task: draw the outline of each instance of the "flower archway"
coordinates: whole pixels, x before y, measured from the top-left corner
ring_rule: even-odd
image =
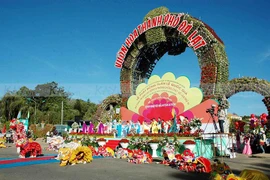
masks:
[[[198,58],[200,69],[201,67],[201,74],[200,87],[204,93],[204,100],[215,97],[221,90],[220,85],[226,83],[227,83],[229,75],[228,66],[229,64],[225,50],[224,44],[211,27],[199,20],[187,14],[181,13],[181,17],[180,22],[185,22],[180,24],[178,28],[165,26],[150,28],[135,39],[133,43],[127,51],[124,59],[123,59],[120,78],[121,84],[122,102],[122,106],[126,106],[126,103],[129,97],[135,93],[136,87],[146,79],[149,78],[156,64],[162,56],[166,53],[170,55],[179,55],[185,51],[186,47],[191,47]],[[160,7],[149,12],[144,18],[144,22],[152,18],[153,19],[158,16],[163,15],[164,22],[167,16],[169,18],[174,18],[175,13],[170,13],[166,7]],[[194,32],[197,32],[201,38],[205,39],[205,45],[197,49],[192,44],[191,38]],[[185,28],[182,28],[181,34],[179,31],[181,24],[186,24]]]
[[[263,96],[265,98],[262,100],[266,107],[267,108],[269,117],[270,117],[270,82],[269,82],[265,80],[256,78],[257,77],[244,77],[242,78],[236,78],[231,80],[227,83],[222,86],[223,92],[224,95],[225,93],[226,98],[230,98],[232,96],[237,93],[242,92],[250,91],[255,92]]]
[[[104,122],[104,119],[109,119],[111,114],[109,113],[114,113],[109,111],[113,110],[109,108],[113,107],[113,109],[116,105],[117,106],[121,104],[121,95],[119,94],[115,94],[113,95],[112,95],[103,100],[101,104],[98,105],[97,110],[94,116],[94,120],[103,120]]]
[[[157,62],[161,59],[164,54],[173,55],[179,55],[184,52],[187,47],[192,48],[197,57],[201,71],[200,87],[204,95],[204,101],[210,98],[220,100],[225,95],[227,99],[238,92],[253,91],[258,93],[265,97],[263,101],[267,108],[269,114],[268,118],[270,118],[270,83],[264,80],[260,80],[256,78],[240,78],[229,80],[229,62],[225,51],[225,47],[223,42],[217,35],[212,28],[200,20],[187,14],[181,13],[170,13],[166,7],[160,7],[149,12],[144,18],[143,23],[136,27],[126,40],[117,54],[116,67],[121,68],[120,77],[121,95],[114,95],[107,98],[100,104],[95,115],[95,120],[102,120],[107,108],[110,104],[118,104],[126,107],[126,103],[129,97],[134,94],[138,85],[150,77],[153,70]],[[198,44],[202,44],[203,41],[203,45],[199,47]],[[160,22],[159,26],[156,25]]]

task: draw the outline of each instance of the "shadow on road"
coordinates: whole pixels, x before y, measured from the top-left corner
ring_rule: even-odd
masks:
[[[175,172],[170,172],[172,173],[168,174],[168,177],[177,178],[177,179],[186,180],[192,180],[200,178],[198,179],[202,180],[209,180],[210,174],[202,173],[197,173],[187,172],[189,173],[185,172],[177,171]]]

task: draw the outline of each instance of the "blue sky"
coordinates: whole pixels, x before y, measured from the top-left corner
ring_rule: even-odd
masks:
[[[1,62],[0,75],[0,93],[1,97],[7,90],[15,90],[24,85],[33,88],[38,84],[54,81],[72,93],[74,98],[89,99],[97,104],[110,94],[120,93],[119,82],[120,70],[114,67],[115,56],[121,45],[130,32],[141,23],[144,16],[151,10],[157,7],[166,6],[172,12],[182,12],[187,13],[202,20],[213,28],[225,44],[230,64],[230,79],[241,76],[248,76],[261,78],[270,81],[269,73],[270,61],[270,37],[268,33],[270,28],[269,11],[270,3],[266,1],[241,1],[235,2],[231,0],[221,2],[208,0],[188,1],[132,0],[70,0],[66,1],[60,0],[17,0],[0,0],[0,58]],[[168,71],[173,72],[176,76],[185,75],[189,77],[193,86],[198,86],[200,81],[200,71],[197,58],[190,48],[185,53],[179,56],[164,56],[157,65],[153,73],[161,76]],[[266,111],[261,95],[249,92],[235,94],[229,100],[231,104],[230,112],[234,112],[240,115],[255,113],[260,114]]]

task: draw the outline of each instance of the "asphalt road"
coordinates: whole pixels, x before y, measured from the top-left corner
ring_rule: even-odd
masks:
[[[100,159],[94,159],[92,163],[84,165],[82,164],[71,166],[60,167],[58,163],[35,165],[10,168],[0,169],[0,180],[74,180],[88,179],[95,180],[134,180],[162,180],[193,180],[191,179],[209,180],[209,174],[191,173],[187,173],[162,165],[154,163],[150,164],[132,164],[124,160],[109,158],[102,158]],[[232,169],[235,174],[240,174],[241,171],[245,169],[256,169],[262,171],[270,177],[270,157],[268,154],[262,158],[249,158],[242,155],[238,155],[237,158],[231,159],[223,159]],[[13,145],[5,149],[0,149],[0,158],[5,157],[13,157],[17,155],[15,147]],[[44,154],[52,154],[53,152],[44,151]]]

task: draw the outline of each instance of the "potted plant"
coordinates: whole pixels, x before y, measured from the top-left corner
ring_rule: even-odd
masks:
[[[96,140],[99,146],[104,146],[106,143],[106,139],[102,138],[100,138]]]
[[[191,149],[189,150],[193,151],[196,145],[195,141],[191,140],[186,140],[183,144],[186,149]]]
[[[153,139],[148,142],[152,150],[152,157],[158,157],[156,149],[157,151],[159,144],[160,141],[157,139]]]
[[[122,148],[127,148],[129,144],[129,140],[127,139],[121,139],[120,142],[119,142]]]
[[[191,120],[189,124],[190,128],[191,126],[193,131],[194,132],[199,129],[200,129],[201,125],[202,125],[201,120],[201,118],[195,118]]]

